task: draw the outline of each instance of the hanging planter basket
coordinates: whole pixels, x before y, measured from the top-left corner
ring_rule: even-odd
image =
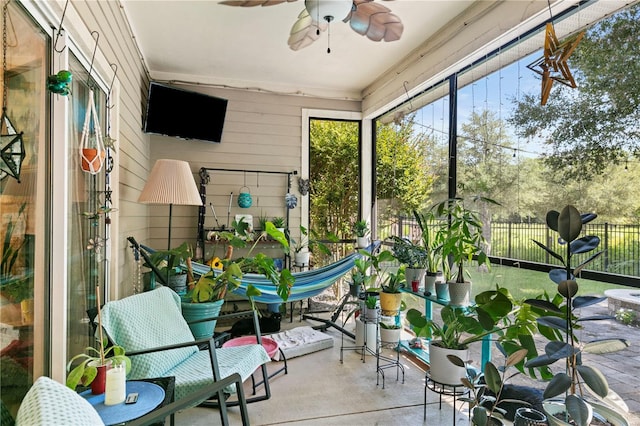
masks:
[[[103,143],[103,139],[95,104],[93,89],[89,93],[85,119],[80,144],[81,166],[83,171],[94,175],[100,172],[104,164],[106,150]],[[93,132],[91,132],[91,121],[93,121]]]

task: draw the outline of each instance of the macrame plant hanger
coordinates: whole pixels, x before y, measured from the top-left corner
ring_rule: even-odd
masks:
[[[99,35],[98,31],[92,31],[91,35],[95,38],[95,46],[87,79],[87,84],[90,88],[88,96],[86,112],[80,144],[81,166],[82,170],[93,175],[99,173],[103,166],[106,154],[99,119],[95,105],[94,92],[90,85],[90,79],[98,43]],[[93,126],[90,125],[93,120]],[[90,131],[93,127],[93,132]]]
[[[9,176],[20,182],[20,176],[22,163],[25,157],[25,149],[23,139],[23,132],[17,132],[7,113],[8,87],[7,76],[7,23],[8,5],[10,0],[3,3],[2,17],[3,21],[2,46],[3,46],[3,94],[2,115],[0,121],[0,181]]]

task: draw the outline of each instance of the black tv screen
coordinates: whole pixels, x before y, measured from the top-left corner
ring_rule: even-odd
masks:
[[[148,96],[146,113],[143,127],[145,132],[158,134],[186,139],[195,139],[213,142],[220,142],[222,135],[228,100],[153,82],[151,82]]]

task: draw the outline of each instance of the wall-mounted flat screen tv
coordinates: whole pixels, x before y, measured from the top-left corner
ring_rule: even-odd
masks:
[[[194,139],[213,142],[221,142],[228,100],[154,82],[151,82],[143,128],[145,132],[187,139]]]

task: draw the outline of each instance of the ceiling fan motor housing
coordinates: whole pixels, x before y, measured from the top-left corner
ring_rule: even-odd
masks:
[[[335,19],[339,19],[341,20],[347,17],[353,6],[352,0],[305,0],[305,7],[313,21],[317,22],[322,19],[329,23]]]

